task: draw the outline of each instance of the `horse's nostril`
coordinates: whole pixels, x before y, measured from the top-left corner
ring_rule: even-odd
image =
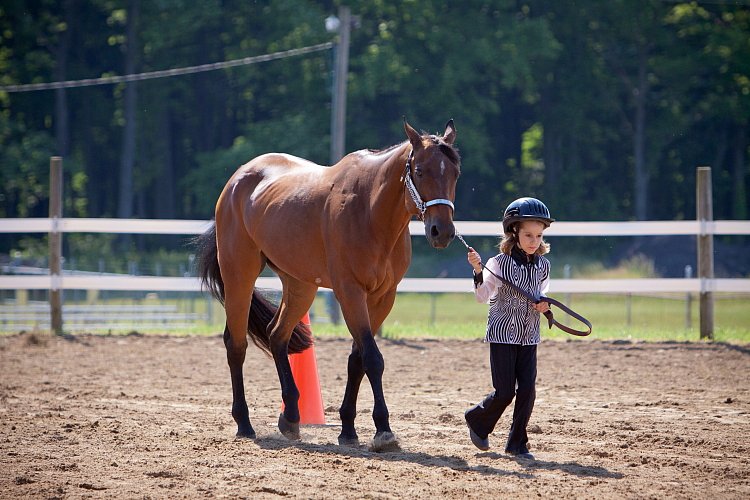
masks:
[[[431,228],[431,236],[433,237],[437,237],[439,234],[440,233],[436,225],[432,225]]]

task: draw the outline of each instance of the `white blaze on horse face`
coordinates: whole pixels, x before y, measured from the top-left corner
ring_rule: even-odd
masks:
[[[440,175],[443,176],[445,171],[446,166],[445,165],[445,161],[443,160],[441,160],[440,169]]]

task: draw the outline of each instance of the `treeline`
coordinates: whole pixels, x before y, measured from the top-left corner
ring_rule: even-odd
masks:
[[[713,166],[715,218],[748,219],[748,122],[750,111],[750,8],[742,2],[691,2],[631,0],[512,0],[445,2],[441,0],[347,1],[355,20],[351,33],[345,149],[383,148],[404,140],[402,117],[428,132],[440,132],[448,118],[455,119],[463,163],[457,198],[456,219],[494,220],[511,200],[524,194],[544,198],[559,220],[609,220],[688,219],[695,217],[695,167]],[[0,217],[47,216],[49,156],[59,155],[65,158],[66,216],[92,217],[210,218],[217,195],[235,168],[261,152],[284,151],[329,165],[333,51],[329,50],[215,71],[128,83],[28,92],[0,92]],[[5,2],[0,7],[0,86],[93,78],[192,66],[299,48],[333,40],[335,35],[326,31],[324,18],[336,13],[340,2],[303,0],[245,1],[38,0]]]

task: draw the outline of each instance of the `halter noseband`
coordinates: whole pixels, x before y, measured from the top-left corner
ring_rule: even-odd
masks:
[[[448,205],[455,211],[454,203],[450,201],[451,200],[438,198],[426,202],[422,200],[422,198],[413,182],[411,174],[411,165],[414,155],[414,150],[412,149],[407,160],[405,168],[404,176],[406,188],[417,208],[419,212],[419,216],[420,220],[424,220],[424,215],[428,207],[441,204]]]

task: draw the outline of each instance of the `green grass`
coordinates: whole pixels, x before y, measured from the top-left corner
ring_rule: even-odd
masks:
[[[593,325],[593,332],[589,339],[627,339],[649,341],[700,341],[697,299],[693,298],[691,306],[691,327],[687,327],[687,302],[685,296],[675,295],[654,297],[590,294],[576,294],[556,297],[590,320]],[[472,294],[399,294],[393,309],[383,327],[383,336],[391,338],[483,338],[485,329],[488,306],[476,303]],[[734,343],[750,343],[750,313],[747,298],[716,295],[714,341]],[[344,326],[337,326],[326,323],[313,323],[313,329],[315,336],[348,335]],[[549,330],[544,323],[542,330],[543,338],[561,339],[576,338],[555,328]],[[579,326],[576,321],[555,308],[557,320],[575,328]]]
[[[694,297],[691,304],[690,327],[686,327],[687,303],[685,295],[674,294],[649,297],[639,296],[592,294],[561,295],[555,297],[589,319],[593,325],[593,334],[586,339],[627,339],[647,341],[699,341],[698,300]],[[483,339],[488,306],[475,302],[473,294],[425,294],[403,293],[398,295],[396,302],[381,332],[384,337],[395,339],[424,338],[448,338]],[[714,294],[715,341],[739,344],[750,344],[750,310],[747,296]],[[126,334],[132,331],[149,334],[192,335],[217,335],[223,332],[224,312],[219,303],[201,298],[192,300],[182,299],[160,299],[160,304],[175,303],[180,311],[205,313],[210,306],[212,322],[195,321],[187,328],[176,330],[134,327],[115,331],[97,330],[98,333]],[[334,325],[327,321],[326,304],[323,294],[319,294],[311,310],[313,334],[317,337],[349,337],[344,324]],[[549,330],[545,324],[542,328],[542,337],[546,339],[571,339],[575,338],[557,329]],[[563,323],[576,328],[578,323],[557,309],[556,318]],[[99,303],[135,303],[121,300],[99,300]]]

